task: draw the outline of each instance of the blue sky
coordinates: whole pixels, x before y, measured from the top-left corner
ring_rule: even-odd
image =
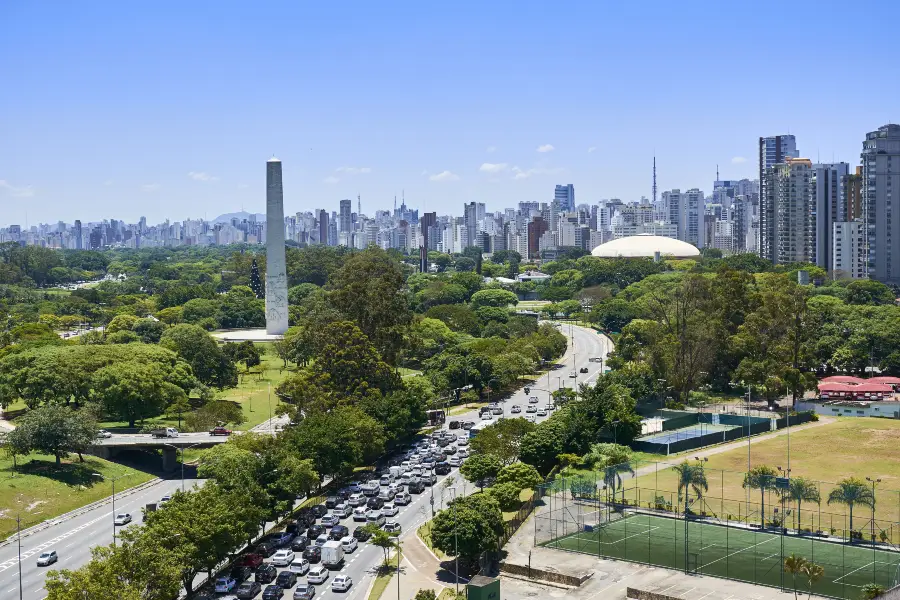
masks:
[[[65,220],[211,217],[243,208],[263,212],[265,160],[274,154],[284,161],[286,212],[337,207],[339,199],[361,195],[364,213],[389,206],[404,189],[409,206],[459,214],[464,201],[486,201],[489,210],[552,198],[555,183],[574,183],[578,202],[650,196],[652,155],[657,154],[659,189],[699,187],[709,194],[717,163],[723,178],[753,177],[757,171],[755,142],[758,136],[794,132],[802,155],[857,164],[864,133],[900,118],[900,70],[894,30],[900,19],[900,4],[888,2],[817,2],[815,6],[762,2],[483,2],[101,2],[0,2],[0,224]]]

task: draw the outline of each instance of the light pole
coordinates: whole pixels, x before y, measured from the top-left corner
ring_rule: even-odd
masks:
[[[873,547],[875,543],[875,491],[876,484],[881,483],[881,478],[874,479],[867,476],[865,479],[871,483],[873,500],[872,505],[872,513],[871,532]]]
[[[23,591],[21,557],[21,525],[20,514],[17,514],[16,520],[17,526],[17,534],[18,556],[18,567],[19,589],[19,596],[20,600],[23,600]]]
[[[458,561],[458,547],[457,524],[456,493],[456,486],[450,488],[451,492],[451,503],[453,507],[454,523],[454,561],[456,593],[458,598],[459,592],[459,584]]]
[[[118,476],[109,478],[112,485],[112,504],[113,526],[112,530],[113,544],[114,548],[116,545],[116,526],[115,519],[116,521],[115,500],[115,482],[118,480],[131,475],[131,473],[126,473]],[[97,473],[93,473],[93,476],[101,479],[105,479],[104,475]]]
[[[176,446],[173,444],[165,443],[161,445],[171,447],[180,452],[181,472],[181,491],[184,492],[185,490],[184,463],[184,456],[183,454],[185,449],[189,449],[203,444],[203,442],[198,443],[187,446]]]
[[[620,422],[617,418],[610,423],[610,424],[613,428],[614,434],[614,444],[618,445],[617,444],[617,429]]]

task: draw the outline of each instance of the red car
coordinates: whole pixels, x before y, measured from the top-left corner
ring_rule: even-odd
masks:
[[[255,569],[262,565],[264,561],[264,557],[258,554],[252,554],[252,553],[244,556],[240,562],[241,566],[246,566]]]
[[[225,428],[225,427],[218,426],[209,431],[210,435],[231,435],[232,431]]]

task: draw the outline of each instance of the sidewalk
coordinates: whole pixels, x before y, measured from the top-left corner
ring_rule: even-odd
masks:
[[[401,569],[398,600],[411,600],[420,589],[433,589],[438,596],[444,588],[455,587],[455,578],[454,574],[443,569],[440,562],[415,533],[413,530],[407,537],[401,540],[402,552]],[[382,598],[393,598],[398,591],[397,576],[393,574],[383,594]],[[466,580],[460,576],[460,586],[464,585]]]

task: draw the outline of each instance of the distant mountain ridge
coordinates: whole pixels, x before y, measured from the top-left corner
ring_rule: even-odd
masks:
[[[252,213],[241,211],[242,212],[229,213],[221,215],[214,219],[212,223],[230,223],[233,219],[237,219],[240,221],[245,219],[249,220],[252,215]],[[257,221],[265,221],[267,215],[263,214],[257,213],[255,215]]]

